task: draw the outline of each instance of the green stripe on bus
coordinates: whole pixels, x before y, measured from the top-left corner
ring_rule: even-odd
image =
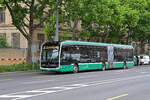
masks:
[[[129,68],[134,66],[134,62],[126,62],[127,67]]]
[[[91,64],[79,64],[79,69],[80,71],[85,70],[91,70],[98,69],[102,69],[102,64],[96,64],[98,63],[94,64],[95,63]]]
[[[68,72],[73,71],[73,65],[60,65],[60,68],[58,69],[40,69],[43,71],[51,71],[64,72]]]
[[[66,72],[73,71],[73,65],[60,65],[60,67],[59,71],[62,72]]]
[[[108,62],[106,62],[105,65],[106,69],[109,69]]]
[[[124,64],[124,62],[114,62],[113,64],[113,68],[123,68]]]

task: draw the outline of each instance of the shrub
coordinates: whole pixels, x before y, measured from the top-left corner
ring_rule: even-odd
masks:
[[[15,64],[6,66],[2,66],[1,64],[0,69],[0,73],[5,72],[9,72],[20,71],[24,71],[35,70],[39,70],[39,64],[34,64],[34,67],[32,67],[32,64],[29,64],[29,65],[25,63],[21,63],[19,64]]]
[[[10,48],[10,46],[8,46],[6,39],[6,37],[2,36],[0,36],[0,48]]]

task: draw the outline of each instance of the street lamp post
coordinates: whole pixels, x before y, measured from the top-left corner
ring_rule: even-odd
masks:
[[[58,41],[59,37],[58,39],[58,31],[59,33],[58,24],[58,0],[56,0],[56,4],[57,8],[56,9],[56,36],[55,40]]]

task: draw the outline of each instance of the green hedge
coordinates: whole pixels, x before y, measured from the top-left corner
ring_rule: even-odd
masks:
[[[0,65],[0,73],[5,72],[9,72],[22,71],[36,70],[39,70],[40,69],[39,64],[34,64],[34,68],[31,63],[30,65],[29,63],[29,65],[25,63],[20,63],[22,64],[15,64],[6,66]]]

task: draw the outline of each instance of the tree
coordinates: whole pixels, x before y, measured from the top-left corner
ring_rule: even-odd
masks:
[[[88,3],[86,3],[84,7],[84,12],[85,12],[82,18],[82,24],[83,32],[81,34],[82,37],[84,37],[83,35],[84,33],[87,37],[88,35],[89,40],[93,41],[108,42],[116,42],[117,40],[113,38],[115,37],[115,38],[119,35],[119,31],[121,26],[124,19],[123,13],[124,14],[123,10],[122,9],[121,10],[122,6],[117,6],[121,4],[120,3],[119,0],[111,1],[113,0],[100,0],[102,1],[97,0],[93,0]],[[89,2],[88,0],[87,1]]]
[[[126,4],[128,4],[130,8],[137,11],[138,13],[138,17],[139,15],[138,21],[136,26],[131,28],[133,32],[133,33],[132,37],[134,41],[136,41],[140,42],[140,44],[141,48],[140,53],[145,53],[145,44],[148,43],[149,39],[150,21],[149,23],[150,17],[150,12],[149,7],[150,9],[149,1],[147,0],[137,0],[139,1],[135,0],[130,0],[132,1],[126,1]]]
[[[47,19],[45,23],[44,32],[48,38],[49,41],[54,41],[53,35],[54,36],[55,36],[56,30],[55,26],[56,22],[56,18],[53,14],[53,16],[50,16],[49,19]]]
[[[68,30],[66,30],[72,34],[72,39],[74,40],[78,40],[78,36],[77,36],[78,34],[76,33],[80,33],[78,29],[77,30],[78,25],[81,25],[81,23],[80,23],[82,19],[81,20],[81,16],[82,16],[84,12],[83,11],[84,3],[88,0],[64,0],[62,7],[60,10],[60,15],[63,19],[61,21],[64,25],[64,26],[68,28]]]
[[[52,16],[56,9],[58,5],[55,4],[57,2],[54,0],[0,0],[0,4],[9,10],[12,20],[13,25],[18,29],[27,40],[28,41],[27,56],[27,64],[31,63],[32,62],[32,58],[31,49],[33,41],[33,36],[34,32],[37,28],[41,28],[42,24],[51,16]],[[61,1],[63,0],[59,0],[59,3],[57,4],[61,4]]]

